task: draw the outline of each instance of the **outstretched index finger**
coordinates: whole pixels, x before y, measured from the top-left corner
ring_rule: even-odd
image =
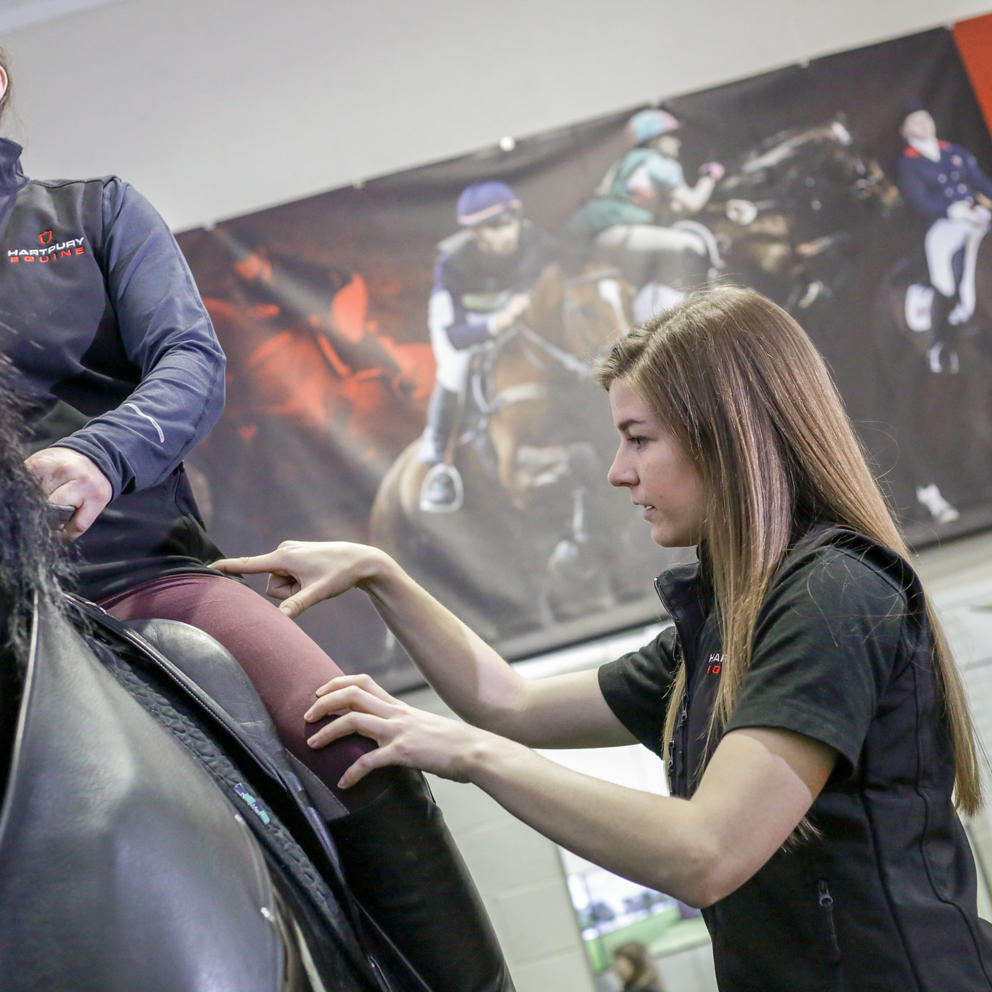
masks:
[[[210,563],[209,567],[221,572],[232,574],[255,574],[280,570],[276,552],[270,552],[263,555],[221,559]]]

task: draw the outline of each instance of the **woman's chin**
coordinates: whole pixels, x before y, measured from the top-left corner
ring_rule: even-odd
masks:
[[[651,538],[659,547],[675,549],[695,546],[698,542],[694,535],[679,532],[660,523],[654,523],[651,528]]]

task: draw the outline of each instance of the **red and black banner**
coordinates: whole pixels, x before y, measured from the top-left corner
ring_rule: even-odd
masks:
[[[992,147],[981,107],[992,108],[992,75],[982,54],[992,43],[992,16],[788,67],[664,103],[680,124],[679,162],[689,185],[708,162],[724,167],[712,195],[683,228],[700,250],[661,263],[623,247],[602,248],[567,225],[629,146],[625,123],[638,107],[465,156],[341,189],[183,234],[180,238],[229,359],[227,409],[219,425],[190,461],[215,538],[228,555],[262,553],[284,539],[361,541],[380,544],[502,652],[516,658],[656,619],[660,611],[650,579],[676,556],[657,548],[626,497],[605,482],[615,442],[606,397],[588,376],[595,356],[623,326],[694,286],[715,278],[754,286],[791,310],[824,351],[877,471],[912,541],[918,545],[992,525],[992,239],[976,237],[947,261],[956,284],[973,268],[973,295],[943,340],[935,330],[934,289],[924,248],[932,223],[900,188],[901,124],[913,106],[927,109],[945,146],[965,149],[985,176],[992,174]],[[450,459],[462,485],[457,510],[422,510],[419,492],[426,467],[417,452],[436,375],[427,315],[439,245],[457,231],[455,204],[467,185],[496,179],[513,187],[528,223],[550,239],[548,263],[514,343],[479,347],[461,398]],[[396,690],[418,679],[360,593],[311,610],[301,622],[346,669],[370,671]]]

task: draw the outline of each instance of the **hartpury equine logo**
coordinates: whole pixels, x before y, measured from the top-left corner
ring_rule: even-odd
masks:
[[[38,241],[42,247],[38,248],[7,248],[8,263],[32,262],[47,263],[63,259],[86,254],[84,243],[85,239],[83,235],[60,242],[55,242],[53,229],[49,229],[38,233]]]

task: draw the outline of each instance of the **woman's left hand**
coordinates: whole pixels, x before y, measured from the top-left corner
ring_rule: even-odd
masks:
[[[306,722],[316,722],[331,716],[336,717],[308,739],[310,747],[323,747],[335,740],[356,733],[375,741],[379,747],[362,756],[349,767],[337,784],[342,788],[352,786],[371,771],[384,766],[399,765],[420,769],[454,781],[465,782],[469,780],[468,768],[473,740],[488,733],[465,723],[419,710],[390,695],[369,676],[363,674],[338,676],[317,690],[318,698],[305,715]]]

